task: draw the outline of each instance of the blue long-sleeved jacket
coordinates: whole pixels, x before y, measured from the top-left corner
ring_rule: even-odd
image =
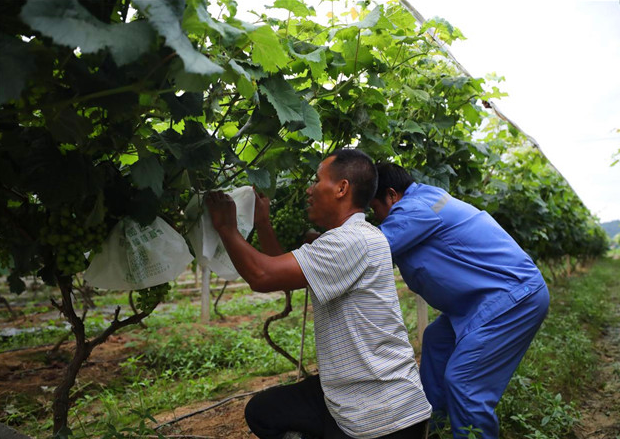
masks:
[[[450,320],[458,339],[489,321],[545,285],[541,274],[531,258],[525,253],[508,233],[503,230],[489,214],[452,197],[445,190],[432,186],[413,183],[405,192],[403,198],[392,206],[388,216],[380,226],[389,242],[395,262],[408,286],[427,301],[431,306],[443,312]]]

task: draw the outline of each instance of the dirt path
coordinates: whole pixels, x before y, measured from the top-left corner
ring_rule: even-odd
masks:
[[[601,365],[594,382],[584,387],[584,404],[579,408],[582,414],[582,421],[575,431],[578,439],[620,439],[620,324],[614,327],[607,328],[603,338],[596,345]],[[620,317],[620,305],[616,305],[616,315]]]

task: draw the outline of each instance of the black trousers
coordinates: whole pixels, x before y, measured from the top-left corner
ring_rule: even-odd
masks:
[[[318,374],[296,384],[269,389],[254,396],[248,403],[245,409],[246,420],[253,433],[261,439],[282,439],[285,433],[289,431],[300,432],[305,436],[317,439],[353,439],[340,429],[328,410],[324,401],[324,397]],[[388,435],[380,437],[382,439],[423,439],[427,438],[428,422],[424,421]]]

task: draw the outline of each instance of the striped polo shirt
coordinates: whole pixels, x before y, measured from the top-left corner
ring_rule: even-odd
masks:
[[[367,222],[363,213],[356,213],[340,227],[327,231],[311,244],[307,244],[292,252],[299,264],[309,284],[314,312],[316,348],[320,379],[328,409],[342,430],[350,436],[360,439],[381,437],[430,418],[431,408],[424,394],[414,354],[402,316],[395,285],[390,248],[384,236],[378,229]]]

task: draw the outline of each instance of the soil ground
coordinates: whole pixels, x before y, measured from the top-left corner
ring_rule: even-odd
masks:
[[[298,373],[293,372],[285,374],[241,380],[230,389],[228,394],[219,394],[217,400],[207,400],[176,408],[172,411],[153,415],[160,427],[158,431],[166,436],[182,435],[190,437],[216,439],[257,438],[249,430],[244,418],[244,407],[252,395],[238,396],[255,393],[266,388],[295,381]],[[0,401],[6,401],[10,394],[33,397],[43,404],[51,404],[53,388],[60,383],[67,363],[74,355],[74,343],[66,340],[55,353],[49,354],[53,345],[11,350],[0,353]],[[120,364],[136,352],[136,340],[130,332],[110,336],[106,343],[96,347],[79,372],[74,390],[84,383],[105,385],[113,381],[122,371]],[[59,313],[55,310],[25,315],[21,314],[23,304],[18,302],[11,307],[18,314],[16,319],[0,320],[0,329],[43,326],[49,319],[59,319]],[[239,315],[213,320],[210,325],[225,327],[238,327],[243,321],[250,320],[251,316]],[[271,300],[281,297],[281,293],[261,294],[256,293],[245,296],[251,301],[255,295],[257,301]],[[222,304],[230,299],[236,288],[247,288],[247,284],[230,285],[221,300]],[[220,405],[177,422],[178,418],[219,404]],[[312,366],[305,365],[310,373],[316,373]],[[41,302],[38,306],[49,308],[48,303]],[[195,292],[197,288],[188,288],[188,292]],[[114,306],[105,312],[114,313]],[[196,306],[200,308],[200,302],[196,301]],[[172,306],[164,303],[161,307]],[[171,425],[162,425],[172,421]]]
[[[207,400],[176,408],[172,411],[158,414],[154,416],[160,426],[185,415],[203,410],[224,401],[221,405],[163,427],[159,431],[166,436],[173,435],[182,435],[216,439],[255,438],[246,425],[244,418],[244,408],[251,395],[239,397],[237,396],[258,391],[287,382],[293,382],[296,378],[296,371],[285,374],[267,377],[259,377],[246,380],[232,388],[230,394],[221,396],[216,400]],[[64,343],[54,358],[48,355],[50,347],[43,347],[0,353],[0,400],[4,400],[8,393],[30,395],[42,400],[51,401],[51,389],[61,380],[66,361],[72,354],[71,343]],[[132,338],[128,335],[110,336],[108,342],[96,348],[79,373],[78,382],[87,382],[105,384],[113,380],[122,368],[118,365],[135,352],[135,346],[129,348],[125,346]],[[310,373],[317,372],[310,367]]]
[[[165,436],[182,435],[213,439],[250,439],[255,437],[249,430],[244,419],[244,408],[251,395],[242,395],[295,380],[296,372],[268,377],[260,377],[247,380],[216,400],[207,400],[176,408],[172,411],[154,415],[159,425],[166,424],[181,417],[203,411],[157,430]],[[587,393],[586,403],[579,408],[582,413],[582,420],[575,430],[575,435],[580,439],[617,439],[620,435],[620,328],[610,328],[598,344],[603,366],[595,382],[590,383],[583,391]],[[71,343],[64,343],[55,359],[47,355],[49,347],[34,348],[0,354],[0,400],[8,391],[26,394],[49,400],[51,394],[44,391],[59,382],[65,366],[64,360],[70,355]],[[109,341],[95,350],[81,371],[79,377],[80,381],[105,384],[116,376],[120,368],[119,363],[130,356],[135,347],[125,347],[131,337],[127,335],[111,336]],[[223,401],[221,405],[210,408]]]

